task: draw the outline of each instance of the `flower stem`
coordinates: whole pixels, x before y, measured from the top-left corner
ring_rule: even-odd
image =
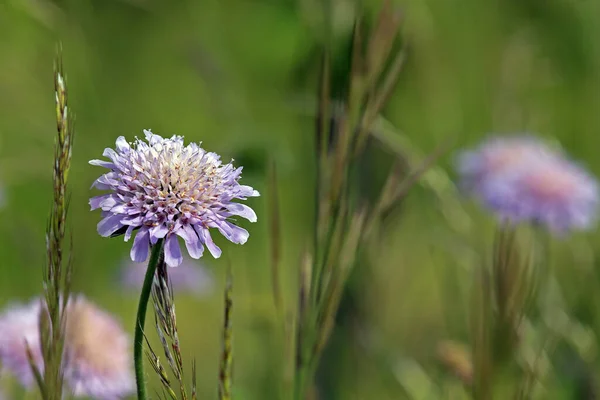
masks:
[[[137,314],[136,321],[134,341],[134,359],[138,400],[147,400],[144,376],[144,359],[143,355],[144,329],[147,307],[151,291],[153,280],[157,266],[163,260],[163,240],[159,239],[157,243],[153,246],[144,281],[140,297]]]

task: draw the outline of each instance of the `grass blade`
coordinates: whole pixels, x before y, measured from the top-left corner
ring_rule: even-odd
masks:
[[[219,390],[218,392],[220,400],[232,400],[232,393],[231,395],[232,386],[233,339],[232,317],[233,305],[232,295],[233,289],[233,278],[230,266],[227,273],[226,284],[224,294],[224,315],[222,335],[222,347],[221,362],[219,370]]]
[[[275,162],[271,160],[269,171],[269,186],[268,190],[269,194],[268,203],[269,217],[270,223],[269,227],[270,229],[269,236],[271,244],[271,275],[273,300],[277,311],[281,314],[284,308],[281,289],[280,274],[281,246],[281,225],[279,201],[278,190],[277,171]]]

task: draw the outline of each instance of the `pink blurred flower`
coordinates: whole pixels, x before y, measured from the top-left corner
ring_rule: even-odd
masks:
[[[563,234],[568,231],[589,229],[594,225],[598,218],[599,193],[597,181],[586,170],[570,160],[559,150],[551,149],[542,141],[531,136],[494,137],[487,140],[475,150],[466,151],[461,154],[458,161],[458,169],[461,176],[461,186],[478,199],[502,219],[516,223],[528,221],[545,227],[554,233]]]
[[[514,173],[505,177],[490,188],[485,195],[487,203],[494,205],[497,212],[501,217],[514,222],[529,221],[544,226],[554,233],[563,234],[572,230],[588,230],[594,226],[598,218],[599,194],[597,181],[583,169],[569,161],[562,159],[553,159],[530,163],[524,171]]]
[[[135,389],[135,382],[132,372],[132,359],[129,347],[129,338],[120,325],[112,316],[101,310],[80,295],[71,298],[67,307],[67,321],[63,364],[65,380],[76,397],[90,397],[103,400],[113,400],[120,399],[132,393]],[[37,366],[42,369],[43,365],[38,327],[38,319],[41,308],[41,301],[36,299],[26,306],[13,306],[0,317],[0,361],[26,388],[31,388],[34,383],[26,352],[25,342],[29,345]]]
[[[492,183],[498,178],[502,178],[504,174],[510,173],[514,170],[533,161],[559,157],[558,153],[554,150],[549,148],[545,143],[531,135],[513,135],[509,136],[495,136],[487,139],[474,149],[462,151],[459,155],[457,166],[462,188],[476,195],[484,191],[487,184]]]
[[[82,296],[78,296],[70,300],[67,309],[67,319],[65,365],[65,377],[76,397],[91,397],[99,399],[120,399],[132,393],[135,389],[135,382],[132,372],[132,357],[129,346],[130,341],[119,322],[110,315],[88,301]]]
[[[0,362],[4,368],[12,373],[20,382],[24,387],[31,388],[34,384],[34,378],[27,358],[26,347],[28,345],[32,352],[33,357],[37,365],[41,367],[43,362],[40,346],[38,326],[38,322],[40,309],[40,304],[39,300],[35,300],[27,304],[16,304],[9,306],[8,310],[0,317]]]

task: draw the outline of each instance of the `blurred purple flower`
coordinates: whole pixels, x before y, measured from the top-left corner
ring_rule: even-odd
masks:
[[[135,389],[135,382],[132,372],[132,357],[129,347],[129,338],[120,325],[112,316],[101,310],[81,296],[71,297],[67,307],[67,322],[65,338],[64,369],[65,380],[76,397],[90,397],[102,400],[116,400],[131,394]],[[34,381],[27,358],[25,342],[29,345],[37,366],[43,370],[43,359],[41,353],[38,326],[38,319],[41,308],[40,300],[35,300],[25,306],[13,306],[0,317],[0,359],[4,367],[11,371],[24,386],[30,388]]]
[[[201,257],[205,246],[215,258],[221,257],[221,249],[215,245],[209,232],[209,228],[217,228],[221,234],[234,243],[243,244],[248,240],[249,232],[231,223],[231,217],[240,216],[254,223],[257,218],[255,212],[246,205],[232,202],[237,199],[241,200],[260,195],[252,187],[239,184],[242,168],[235,169],[231,163],[223,165],[218,155],[206,151],[193,142],[184,147],[183,136],[175,136],[165,139],[144,129],[147,143],[137,138],[131,145],[122,136],[116,140],[116,151],[107,147],[103,154],[111,161],[93,160],[89,163],[111,169],[94,182],[93,187],[112,192],[89,199],[92,210],[101,208],[103,218],[97,227],[99,234],[105,237],[124,233],[126,242],[137,231],[130,255],[134,262],[143,262],[147,259],[149,247],[165,237],[165,260],[168,266],[178,266],[183,260],[177,236],[182,237],[191,257],[197,259]]]
[[[109,400],[124,398],[135,391],[135,381],[132,368],[132,356],[129,345],[130,341],[121,324],[110,315],[87,300],[82,296],[78,296],[71,299],[67,307],[67,326],[65,344],[65,377],[75,396]]]
[[[214,278],[208,269],[204,266],[185,257],[181,265],[175,268],[170,268],[168,272],[169,279],[175,291],[186,292],[199,296],[207,295],[212,292],[214,284]],[[138,293],[142,286],[147,268],[146,263],[136,263],[129,260],[124,265],[122,269],[121,284],[128,289],[135,289]]]
[[[39,300],[35,300],[27,304],[14,304],[9,306],[7,310],[0,317],[0,364],[17,378],[24,387],[31,388],[34,383],[34,378],[28,360],[26,350],[26,345],[30,348],[36,365],[42,367],[43,360],[40,347],[38,325],[40,306]]]
[[[458,169],[462,179],[461,186],[481,201],[502,219],[514,223],[529,221],[544,226],[554,233],[563,234],[571,230],[583,230],[591,228],[597,220],[599,201],[599,193],[597,181],[582,168],[569,160],[558,150],[551,149],[542,142],[530,136],[523,137],[490,138],[476,150],[464,152],[459,156]]]
[[[467,150],[460,153],[457,161],[457,167],[461,180],[461,188],[478,196],[485,190],[485,186],[490,182],[502,177],[505,173],[510,173],[514,170],[535,160],[559,157],[556,151],[550,148],[543,142],[531,135],[514,135],[510,136],[497,136],[489,138],[473,150]]]
[[[572,230],[587,230],[593,227],[597,221],[598,216],[599,196],[598,185],[595,179],[582,168],[564,159],[551,159],[540,161],[534,161],[521,171],[517,171],[504,177],[488,187],[484,195],[484,201],[496,210],[501,218],[517,223],[523,221],[531,221],[546,227],[554,233],[563,234]]]

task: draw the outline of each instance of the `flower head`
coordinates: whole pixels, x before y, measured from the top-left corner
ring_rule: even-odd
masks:
[[[548,147],[542,142],[531,137],[491,138],[477,150],[463,153],[459,159],[459,170],[462,180],[462,186],[479,199],[502,219],[515,223],[527,221],[542,225],[554,232],[561,234],[571,230],[588,229],[596,222],[599,203],[598,184],[594,178],[581,167],[567,159],[562,152]]]
[[[118,321],[110,315],[97,307],[82,296],[78,296],[71,299],[67,307],[67,325],[65,343],[65,377],[75,396],[102,399],[120,399],[132,393],[135,388],[135,382],[132,372],[132,359],[129,344],[129,338]]]
[[[171,268],[168,273],[169,275],[169,281],[175,291],[187,292],[196,296],[201,296],[209,294],[213,290],[214,282],[214,278],[208,269],[204,266],[193,261],[185,256],[182,264],[175,268]],[[122,267],[121,283],[124,288],[137,290],[138,294],[143,284],[147,267],[146,263],[138,263],[129,261]]]
[[[249,233],[231,222],[232,217],[239,216],[255,222],[257,218],[253,210],[245,205],[233,201],[260,195],[252,187],[239,184],[242,168],[234,168],[231,163],[222,164],[218,155],[206,151],[193,142],[184,147],[183,137],[175,136],[166,139],[145,130],[146,142],[139,139],[130,144],[122,136],[116,140],[116,151],[109,148],[102,154],[111,161],[93,160],[89,163],[111,169],[94,182],[93,187],[112,192],[90,199],[91,210],[101,208],[103,218],[98,225],[98,233],[104,237],[122,233],[127,241],[137,231],[130,255],[134,262],[146,261],[150,247],[160,239],[165,238],[164,252],[167,265],[174,266],[180,265],[183,260],[177,236],[182,237],[190,256],[196,259],[201,257],[205,246],[216,259],[221,255],[221,250],[214,243],[209,232],[209,228],[215,228],[230,241],[240,244],[246,243]]]
[[[533,162],[522,171],[517,171],[508,175],[489,186],[485,194],[484,201],[493,207],[502,218],[515,222],[530,221],[544,226],[556,233],[561,234],[571,230],[583,230],[590,229],[596,221],[599,203],[599,195],[597,181],[583,169],[577,165],[564,159],[556,159]]]
[[[29,347],[33,356],[33,360],[37,366],[42,367],[43,359],[40,344],[38,325],[40,309],[40,304],[39,300],[35,300],[25,305],[20,304],[10,306],[0,317],[0,364],[14,375],[20,382],[24,386],[28,388],[32,387],[34,383],[34,379],[27,355],[26,348]]]
[[[457,167],[461,180],[461,186],[466,190],[479,195],[489,182],[501,177],[507,173],[511,173],[514,169],[531,162],[537,160],[559,157],[557,152],[535,137],[529,135],[515,136],[506,136],[490,137],[475,149],[461,152],[458,158]]]
[[[98,308],[81,296],[70,298],[66,311],[66,320],[65,347],[63,363],[65,380],[76,397],[90,397],[102,400],[120,399],[132,393],[136,387],[132,372],[132,358],[129,349],[129,339],[119,323],[111,316]],[[33,385],[34,379],[28,362],[25,343],[30,347],[36,365],[43,371],[43,360],[41,352],[38,322],[42,304],[40,300],[34,300],[29,305],[12,307],[0,317],[0,359],[5,367],[11,371],[24,386],[29,387]]]

